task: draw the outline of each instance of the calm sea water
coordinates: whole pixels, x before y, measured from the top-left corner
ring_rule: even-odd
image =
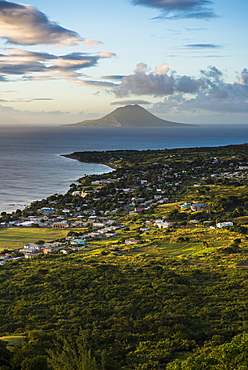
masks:
[[[84,151],[130,149],[142,150],[147,149],[160,149],[169,148],[215,146],[248,143],[248,125],[207,125],[194,127],[166,128],[95,128],[73,127],[6,127],[0,126],[0,212],[5,211],[10,212],[23,207],[36,199],[42,199],[54,193],[63,193],[67,191],[71,183],[86,174],[99,174],[110,171],[107,166],[96,164],[85,164],[62,157],[61,154],[69,154],[75,151]]]

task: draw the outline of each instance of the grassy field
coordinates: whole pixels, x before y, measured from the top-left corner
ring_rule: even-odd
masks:
[[[220,248],[225,248],[231,246],[235,239],[240,238],[240,247],[247,247],[247,239],[234,232],[230,233],[230,231],[222,229],[212,229],[199,225],[168,229],[161,229],[151,226],[149,231],[144,233],[139,230],[143,223],[140,220],[134,221],[127,219],[122,223],[126,226],[122,229],[118,230],[117,235],[110,238],[89,240],[82,254],[89,255],[101,254],[103,252],[112,255],[116,254],[129,255],[144,253],[153,256],[188,256],[205,255],[214,251]],[[20,228],[10,228],[0,229],[0,251],[6,249],[11,250],[21,248],[26,244],[42,240],[46,242],[53,241],[66,237],[70,230],[77,232],[85,231],[85,229],[71,229],[61,230],[45,228]],[[133,245],[125,245],[124,240],[130,238],[138,239],[140,242]],[[161,207],[158,213],[164,213],[165,207]],[[174,208],[174,204],[169,206]],[[118,252],[115,247],[119,248]]]
[[[21,346],[26,340],[26,337],[24,336],[2,336],[4,337],[0,337],[0,341],[1,340],[8,343],[7,347],[10,351],[13,347],[17,346]]]
[[[84,255],[86,253],[100,254],[103,250],[110,255],[128,255],[145,254],[153,257],[158,256],[172,257],[181,256],[203,256],[219,249],[229,247],[233,243],[236,238],[240,238],[240,235],[234,232],[230,233],[228,230],[220,229],[213,230],[213,229],[198,226],[189,228],[170,230],[161,230],[153,226],[149,231],[138,236],[140,242],[132,245],[127,245],[122,241],[126,238],[137,238],[137,233],[131,228],[127,231],[120,230],[116,236],[111,238],[105,239],[95,240],[87,243],[88,246],[83,251]],[[241,237],[240,247],[247,247],[247,238]],[[120,248],[119,252],[113,249],[116,245]],[[188,238],[183,242],[182,238]]]
[[[42,240],[46,242],[53,241],[61,238],[66,237],[70,229],[60,230],[56,229],[40,228],[27,228],[14,227],[8,228],[0,229],[0,251],[6,249],[11,250],[21,248],[25,245],[30,243],[34,243],[38,241],[38,240]],[[71,229],[71,230],[75,231],[79,231],[82,229]]]

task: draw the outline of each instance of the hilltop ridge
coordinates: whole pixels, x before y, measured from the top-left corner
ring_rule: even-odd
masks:
[[[87,120],[70,125],[71,126],[111,127],[171,127],[192,126],[187,124],[178,123],[161,119],[157,117],[139,105],[135,104],[136,105],[128,105],[124,107],[120,107],[116,109],[110,113],[99,119]]]

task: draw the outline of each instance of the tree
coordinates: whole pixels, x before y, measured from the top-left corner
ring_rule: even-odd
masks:
[[[171,363],[167,365],[166,370],[205,370],[209,369],[216,370],[242,370],[248,368],[248,333],[243,333],[245,334],[240,334],[234,337],[230,343],[226,343],[213,348],[204,348],[192,356],[189,357],[185,360],[176,360]]]
[[[75,338],[71,336],[69,336],[66,338],[58,335],[57,339],[54,343],[54,348],[48,350],[48,363],[53,370],[104,370],[105,368],[102,358],[102,364],[99,366],[96,361],[95,357],[93,357],[92,352],[89,348],[85,339],[83,335],[79,334],[79,336]]]
[[[46,356],[37,356],[35,357],[28,357],[23,360],[21,364],[21,370],[46,370],[47,368],[47,361]]]
[[[0,340],[0,369],[8,369],[8,365],[10,364],[11,354],[9,350],[7,348],[7,342]]]

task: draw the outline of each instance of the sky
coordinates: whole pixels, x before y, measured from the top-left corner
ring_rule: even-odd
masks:
[[[99,118],[119,107],[129,104],[138,104],[161,118],[177,122],[188,123],[248,123],[248,24],[247,20],[248,8],[248,0],[227,1],[223,0],[98,0],[93,1],[81,0],[60,1],[50,0],[32,0],[24,3],[0,0],[0,124],[11,124],[24,123],[40,125],[73,123],[89,119]]]

